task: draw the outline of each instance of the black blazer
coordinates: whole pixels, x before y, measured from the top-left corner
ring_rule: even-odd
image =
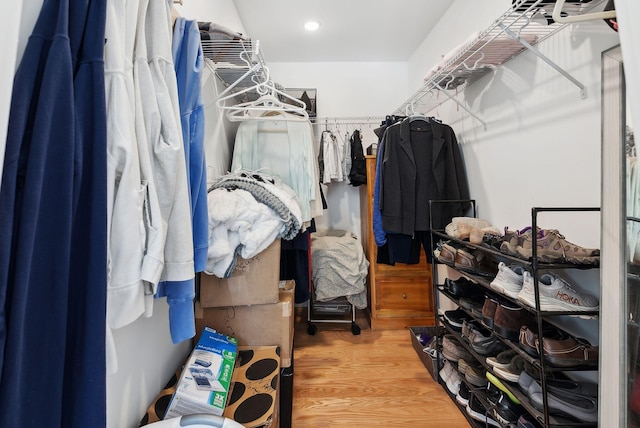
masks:
[[[469,199],[469,191],[464,164],[453,128],[445,124],[420,119],[412,121],[409,117],[396,126],[389,127],[386,131],[381,176],[380,207],[384,232],[413,235],[414,231],[429,230],[431,220],[435,229],[443,229],[450,222],[452,217],[464,215],[467,206],[463,204],[433,204],[433,219],[429,215],[429,200],[462,200]]]

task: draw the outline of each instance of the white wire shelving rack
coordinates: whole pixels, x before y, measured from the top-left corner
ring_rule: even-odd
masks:
[[[202,48],[206,63],[213,71],[226,88],[237,93],[242,92],[237,96],[238,102],[254,101],[261,95],[254,91],[242,91],[269,79],[268,71],[259,40],[237,38],[229,40],[201,40]]]
[[[538,50],[536,45],[560,31],[571,23],[560,24],[551,20],[555,6],[543,0],[516,0],[508,10],[487,28],[470,39],[459,48],[445,56],[442,61],[433,68],[425,79],[425,83],[395,110],[395,114],[406,115],[418,112],[426,114],[450,99],[482,124],[486,131],[487,123],[456,96],[463,90],[493,70],[526,50],[534,54],[579,88],[581,98],[586,98],[587,94],[585,86],[565,70]],[[593,0],[585,3],[561,3],[563,14],[575,16],[591,14],[604,4],[607,0]],[[600,19],[602,14],[593,14]],[[444,97],[436,96],[443,93]]]

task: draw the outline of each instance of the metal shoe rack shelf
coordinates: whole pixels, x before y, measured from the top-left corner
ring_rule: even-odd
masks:
[[[585,317],[598,318],[599,312],[541,311],[538,286],[539,270],[580,269],[598,269],[598,265],[580,265],[561,263],[543,263],[538,260],[536,252],[537,238],[534,233],[533,248],[533,257],[529,260],[507,255],[495,249],[452,238],[443,231],[433,230],[431,234],[432,248],[436,248],[436,243],[441,240],[450,242],[455,246],[483,252],[497,261],[501,260],[508,264],[518,263],[531,272],[535,290],[535,308],[530,307],[517,300],[501,294],[500,298],[515,304],[532,313],[537,323],[538,332],[542,331],[543,321],[551,321],[555,318],[574,315]],[[547,391],[547,381],[550,376],[562,377],[562,372],[579,371],[598,371],[597,366],[576,366],[568,368],[551,367],[544,359],[544,349],[538,359],[531,357],[515,343],[496,335],[500,339],[510,348],[518,353],[540,373],[543,403],[543,411],[537,410],[526,395],[519,389],[518,385],[503,381],[504,386],[521,402],[523,408],[543,427],[589,427],[598,425],[594,423],[569,422],[549,414]],[[434,292],[434,302],[436,309],[436,335],[441,338],[443,334],[452,334],[482,366],[486,371],[493,373],[492,367],[461,338],[461,334],[450,328],[439,313],[441,295],[450,300],[463,310],[473,319],[483,325],[481,318],[466,309],[460,307],[458,299],[447,292],[444,287],[444,277],[441,281],[437,266],[439,262],[433,257],[432,273]],[[580,212],[599,211],[599,208],[534,208],[532,210],[532,229],[536,231],[538,214],[542,212]],[[490,292],[497,294],[490,287],[491,278],[462,271],[448,265],[447,266]],[[466,413],[466,408],[460,405],[449,391],[443,381],[438,376],[439,382],[473,427],[483,427],[486,425],[473,419]],[[481,395],[475,396],[487,410],[493,405]],[[476,217],[475,200],[468,200],[473,208],[473,216]],[[452,203],[461,201],[431,201],[431,203]],[[472,385],[468,385],[471,391],[478,388]],[[438,361],[437,367],[442,367],[442,361]],[[442,343],[440,338],[439,346],[441,350]],[[502,425],[506,428],[511,425]]]

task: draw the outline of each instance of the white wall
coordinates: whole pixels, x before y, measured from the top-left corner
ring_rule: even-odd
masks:
[[[268,64],[273,79],[285,87],[306,88],[317,88],[317,113],[319,117],[350,117],[373,116],[382,117],[390,113],[409,95],[406,89],[407,63],[403,62],[328,62],[308,63],[277,62]],[[359,189],[344,183],[330,183],[325,189],[328,207],[323,216],[315,219],[318,229],[339,229],[350,230],[356,235],[360,236],[360,212]],[[365,148],[378,140],[373,131],[379,124],[370,126],[340,125],[329,126],[336,136],[344,139],[347,132],[350,136],[355,129],[360,129],[363,134],[363,144]],[[326,128],[315,126],[316,135]],[[264,46],[265,54],[268,63],[268,46]]]
[[[487,131],[471,116],[452,102],[448,102],[428,114],[437,116],[454,128],[462,151],[469,179],[471,197],[477,200],[478,215],[500,228],[520,229],[531,224],[531,207],[600,207],[601,111],[600,85],[601,51],[619,43],[617,34],[599,20],[571,25],[537,46],[540,51],[586,85],[588,97],[582,100],[578,88],[530,52],[525,52],[469,87],[460,95],[460,99],[487,123]],[[445,47],[457,47],[473,32],[487,27],[510,6],[498,1],[484,2],[481,9],[471,0],[456,0],[409,62],[410,87],[421,87],[423,77],[431,66],[425,65],[423,58],[437,59],[446,52]],[[559,230],[570,241],[583,246],[600,247],[600,215],[587,213],[548,213],[538,216],[538,226]],[[599,270],[565,272],[578,288],[599,295]],[[564,318],[558,321],[568,330],[597,343],[597,321],[580,321]],[[479,26],[481,16],[486,18],[483,26]]]

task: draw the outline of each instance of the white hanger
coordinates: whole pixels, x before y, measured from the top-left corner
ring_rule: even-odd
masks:
[[[246,58],[246,51],[242,51],[240,54],[240,58],[249,66],[248,70],[239,78],[220,93],[216,101],[219,108],[224,108],[224,101],[235,98],[236,96],[253,90],[265,83],[269,80],[269,71],[267,67],[262,65],[260,61],[254,64],[250,60]],[[251,75],[251,79],[255,84],[254,86],[250,86],[237,92],[231,92],[238,84],[246,79],[246,78]],[[257,80],[261,70],[264,70],[264,78],[262,82],[257,81]]]
[[[308,121],[309,117],[307,112],[305,103],[292,97],[270,85],[264,85],[263,88],[269,87],[269,91],[255,100],[230,106],[224,106],[220,108],[227,110],[227,118],[231,121],[254,120],[279,120]],[[281,95],[295,103],[295,105],[280,101],[275,94]]]
[[[604,19],[602,20],[612,19],[616,17],[616,12],[615,10],[603,12],[596,12],[573,16],[568,16],[562,17],[561,14],[563,6],[564,6],[565,0],[556,0],[552,15],[553,21],[560,23],[568,23],[579,22],[598,19]]]
[[[254,85],[237,92],[222,96],[217,99],[217,104],[220,109],[227,110],[227,118],[231,121],[254,120],[274,120],[275,115],[280,120],[305,121],[310,120],[306,108],[306,104],[302,101],[276,88],[273,82],[269,78],[269,69],[265,66],[261,66],[264,71],[265,80]],[[227,106],[224,102],[229,99],[234,98],[238,95],[251,91],[257,91],[261,96],[256,100]],[[234,84],[228,87],[224,92],[230,92],[229,89],[238,84],[237,80]],[[291,102],[282,101],[277,97],[278,95]],[[245,79],[249,72],[248,72],[239,80]],[[255,83],[256,74],[252,78]]]

